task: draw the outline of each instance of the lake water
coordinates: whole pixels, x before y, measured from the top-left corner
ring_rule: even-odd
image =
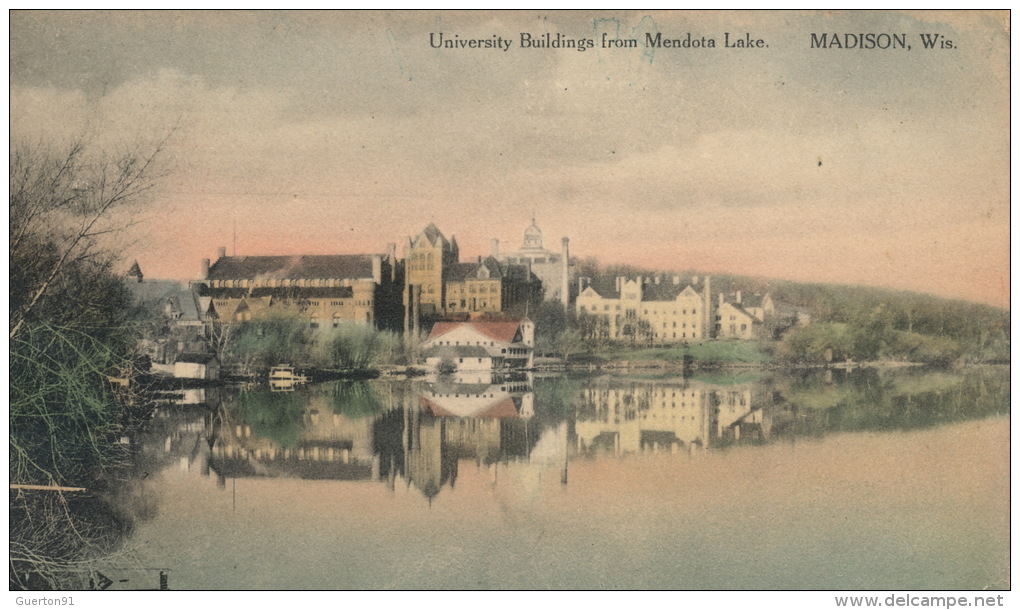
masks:
[[[118,555],[114,589],[155,585],[154,574],[163,570],[171,589],[958,589],[1009,588],[1009,377],[1008,370],[910,371],[813,371],[795,374],[719,373],[688,378],[644,376],[522,376],[516,379],[471,378],[324,384],[286,393],[262,387],[192,391],[161,408],[149,425],[129,436],[134,458],[130,479],[114,501],[135,522]]]

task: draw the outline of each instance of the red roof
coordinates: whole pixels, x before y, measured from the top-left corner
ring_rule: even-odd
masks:
[[[435,338],[461,327],[468,327],[484,335],[496,340],[510,343],[513,342],[523,321],[519,320],[474,320],[476,321],[454,322],[442,321],[435,323],[428,338]]]

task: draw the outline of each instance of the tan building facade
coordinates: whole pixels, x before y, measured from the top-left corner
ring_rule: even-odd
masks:
[[[444,311],[445,297],[445,278],[451,268],[459,259],[459,249],[455,236],[448,240],[434,224],[430,223],[425,229],[416,236],[410,238],[405,246],[406,282],[404,303],[409,306],[408,296],[412,294],[411,286],[420,286],[420,300],[418,304],[421,315],[435,315]]]
[[[448,315],[471,315],[507,313],[515,309],[520,309],[538,293],[539,283],[526,266],[503,263],[492,257],[480,258],[474,262],[459,262],[459,249],[454,236],[448,240],[434,224],[429,224],[421,233],[408,239],[405,249],[405,280],[403,304],[408,317],[404,324],[406,329],[416,327],[418,318],[437,318]]]
[[[273,312],[298,316],[308,321],[312,328],[331,328],[346,323],[372,324],[383,327],[397,327],[400,319],[399,296],[400,289],[393,255],[307,255],[285,256],[225,256],[221,248],[221,255],[213,264],[203,261],[203,284],[212,300],[213,309],[220,322],[241,322],[253,320]]]
[[[589,283],[580,290],[575,305],[578,316],[590,318],[602,339],[644,341],[660,344],[678,343],[709,339],[706,324],[706,298],[691,285],[683,285],[676,276],[666,279],[657,277],[631,278],[617,277],[614,285]]]
[[[715,337],[722,339],[740,339],[749,340],[761,337],[766,319],[775,315],[776,309],[770,295],[751,295],[745,298],[740,291],[728,296],[719,293],[719,301],[715,314]]]

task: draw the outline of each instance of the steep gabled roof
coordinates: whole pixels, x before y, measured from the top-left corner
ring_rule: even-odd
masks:
[[[140,281],[143,277],[143,274],[136,259],[130,268],[127,273],[127,277],[134,277],[139,278]]]
[[[170,297],[174,304],[181,313],[180,319],[185,320],[200,320],[200,311],[197,294],[191,290],[181,290]]]
[[[643,301],[672,301],[682,294],[686,296],[700,296],[691,286],[687,285],[667,283],[661,284],[648,283],[644,285],[643,296]]]
[[[211,266],[209,272],[209,280],[250,279],[248,280],[273,278],[284,279],[360,279],[373,277],[372,255],[358,254],[356,255],[305,255],[283,256],[246,256],[222,257]]]
[[[731,307],[738,312],[750,318],[755,322],[760,322],[757,317],[749,312],[740,304],[729,302],[724,303]]]
[[[764,295],[760,294],[753,294],[749,295],[742,295],[742,300],[741,305],[746,308],[754,308],[763,307],[765,299],[770,296],[767,294]]]
[[[488,279],[498,279],[502,278],[504,274],[497,260],[491,256],[484,259],[480,262],[475,262],[455,263],[450,266],[448,278],[451,281],[464,281],[468,279],[479,279],[481,270],[484,268],[488,273]]]
[[[445,238],[441,232],[434,223],[430,223],[423,231],[422,234],[429,240],[432,245],[435,245],[439,241],[445,241]]]
[[[448,246],[454,249],[456,248],[455,238],[451,241],[446,239],[442,232],[438,229],[434,223],[430,223],[425,229],[417,235],[409,239],[411,247],[419,246],[423,238],[428,241],[429,245],[434,247],[438,245],[444,247]]]
[[[141,282],[131,282],[125,281],[124,284],[132,295],[136,304],[147,306],[155,306],[161,303],[165,298],[178,292],[183,288],[181,282],[174,280],[160,280],[148,280]]]
[[[428,340],[436,338],[459,328],[468,327],[483,335],[502,342],[511,343],[516,341],[523,321],[517,320],[479,320],[475,321],[457,322],[439,321],[433,327]]]
[[[586,290],[589,288],[604,299],[619,299],[621,294],[616,288],[616,282],[615,278],[603,277],[593,278],[586,288]]]

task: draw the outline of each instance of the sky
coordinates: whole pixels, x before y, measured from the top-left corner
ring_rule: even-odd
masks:
[[[13,11],[10,15],[10,108],[12,145],[59,142],[84,134],[105,151],[150,144],[171,133],[164,158],[168,171],[123,238],[125,269],[136,259],[147,277],[196,278],[203,258],[214,258],[219,245],[238,255],[384,252],[389,241],[401,245],[431,222],[460,243],[462,259],[488,253],[491,237],[505,249],[517,248],[533,216],[552,249],[567,235],[574,256],[656,268],[893,287],[1009,307],[1009,13],[733,12],[105,12]],[[811,34],[904,34],[911,49],[811,49]],[[521,48],[521,34],[591,40],[594,48]],[[715,48],[648,48],[646,32],[670,39],[714,40]],[[447,40],[510,40],[510,48],[432,48],[439,33]],[[923,50],[920,34],[941,34],[954,48]],[[725,32],[731,40],[762,39],[764,48],[726,48]],[[602,48],[602,38],[638,40],[638,48]]]

